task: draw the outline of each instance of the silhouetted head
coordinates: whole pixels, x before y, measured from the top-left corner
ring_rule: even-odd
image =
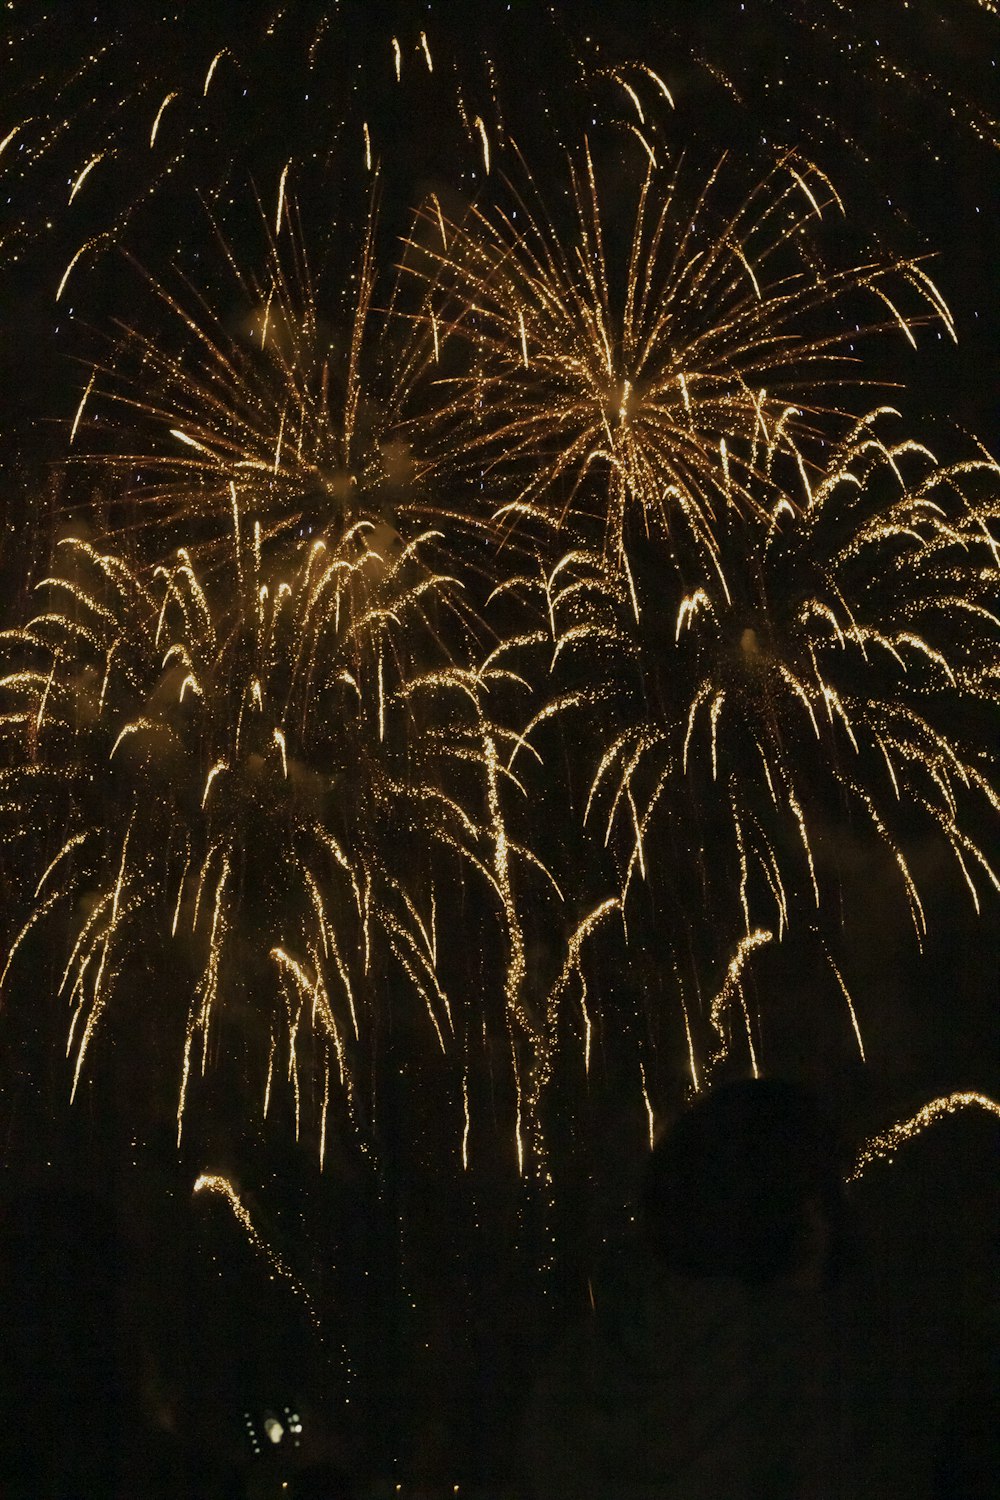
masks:
[[[723,1085],[695,1102],[657,1144],[648,1162],[642,1192],[643,1229],[654,1252],[672,1269],[689,1275],[734,1277],[747,1286],[764,1286],[782,1281],[814,1286],[834,1281],[842,1266],[846,1208],[837,1135],[809,1091],[788,1081],[744,1080]]]

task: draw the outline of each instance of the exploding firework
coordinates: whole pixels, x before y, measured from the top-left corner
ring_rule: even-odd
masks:
[[[986,456],[941,466],[922,444],[883,437],[892,415],[877,411],[852,428],[817,471],[770,446],[753,460],[762,478],[754,507],[732,506],[716,522],[712,555],[678,523],[634,551],[627,582],[600,552],[571,551],[539,578],[524,581],[551,621],[549,678],[561,684],[524,733],[527,744],[557,715],[580,713],[598,742],[585,817],[619,855],[623,901],[637,882],[668,883],[683,911],[691,911],[682,889],[694,878],[708,924],[724,935],[736,932],[782,937],[796,913],[813,924],[836,888],[835,829],[866,826],[890,854],[905,889],[918,939],[926,932],[926,916],[908,854],[914,840],[932,833],[944,838],[978,912],[982,887],[998,889],[986,824],[1000,809],[986,746],[997,699],[997,465]],[[706,1052],[718,1050],[726,987],[712,1009]]]
[[[127,515],[126,527],[145,535],[144,549],[154,559],[168,552],[171,538],[181,537],[192,556],[227,555],[233,507],[251,505],[260,524],[264,554],[282,543],[375,516],[386,526],[425,530],[428,515],[457,523],[421,487],[419,459],[402,436],[401,423],[434,355],[430,338],[407,336],[415,322],[394,315],[394,297],[385,311],[373,308],[377,278],[375,207],[361,217],[356,263],[315,273],[295,207],[281,189],[273,223],[258,222],[267,244],[259,274],[241,264],[220,234],[222,264],[232,283],[230,297],[216,286],[214,298],[189,282],[174,290],[145,278],[153,304],[144,318],[120,325],[110,359],[94,367],[84,386],[69,437],[88,472],[111,471]]]
[[[178,1131],[195,1074],[206,1072],[215,1039],[243,1034],[266,1114],[274,1081],[285,1076],[293,1089],[296,1121],[308,1107],[318,1118],[321,1157],[333,1093],[361,1135],[371,1123],[357,1086],[358,1059],[377,1026],[375,974],[392,961],[422,1007],[431,1043],[445,1049],[456,1033],[450,1003],[437,977],[435,852],[480,875],[514,918],[503,880],[509,859],[497,792],[497,759],[480,699],[491,677],[488,666],[476,677],[442,659],[433,616],[447,612],[451,582],[423,565],[419,539],[404,546],[387,527],[363,521],[301,547],[284,576],[261,563],[261,525],[235,509],[235,598],[213,603],[186,553],[146,574],[76,538],[58,548],[57,570],[44,583],[52,606],[7,638],[8,651],[21,659],[6,675],[4,810],[10,835],[32,845],[40,829],[60,831],[36,886],[31,911],[7,958],[5,980],[32,930],[63,914],[70,933],[59,986],[70,1002],[74,1092],[96,1036],[135,992],[138,972],[176,963],[191,973],[191,996],[182,1033]]]
[[[497,499],[497,519],[509,529],[532,522],[586,537],[627,571],[630,534],[671,528],[675,515],[710,554],[727,509],[755,509],[755,458],[761,446],[786,438],[809,451],[856,374],[854,348],[860,334],[884,325],[859,326],[857,299],[867,295],[911,340],[910,321],[888,293],[894,282],[918,294],[921,318],[936,317],[952,332],[948,310],[926,272],[917,264],[871,263],[839,271],[817,265],[811,230],[825,212],[843,208],[826,175],[805,160],[785,155],[734,211],[723,207],[717,168],[688,207],[680,173],[651,160],[637,193],[628,243],[616,244],[618,225],[606,223],[600,182],[588,147],[580,167],[571,169],[572,228],[561,233],[533,187],[508,208],[476,207],[460,225],[429,214],[423,252],[436,285],[430,292],[435,341],[444,336],[466,346],[466,364],[447,378],[452,400],[439,463],[446,473],[464,465]]]

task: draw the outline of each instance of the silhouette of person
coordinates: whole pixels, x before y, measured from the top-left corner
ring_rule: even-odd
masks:
[[[567,1337],[538,1378],[525,1430],[527,1467],[535,1500],[821,1500],[846,1500],[861,1493],[852,1422],[849,1374],[836,1293],[845,1258],[846,1216],[841,1160],[834,1131],[807,1090],[776,1079],[728,1083],[696,1101],[654,1149],[646,1168],[641,1200],[643,1245],[597,1285],[594,1314]]]

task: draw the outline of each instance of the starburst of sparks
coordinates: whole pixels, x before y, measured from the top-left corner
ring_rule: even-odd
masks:
[[[557,531],[569,521],[627,570],[630,531],[681,524],[713,555],[717,525],[732,508],[756,509],[755,457],[762,444],[821,435],[851,376],[857,339],[886,326],[883,318],[859,327],[855,299],[866,297],[912,341],[911,325],[935,317],[953,334],[952,316],[921,265],[891,260],[829,271],[818,264],[809,228],[824,211],[843,212],[830,180],[812,163],[785,156],[734,210],[721,203],[720,164],[690,202],[680,170],[650,165],[639,187],[629,243],[619,247],[604,215],[602,184],[588,147],[579,166],[570,166],[573,220],[569,235],[555,227],[531,178],[509,208],[475,205],[464,222],[449,223],[429,211],[414,270],[428,276],[434,326],[465,350],[464,367],[448,376],[440,466],[473,465],[496,499],[496,517],[507,529],[536,522]],[[904,314],[900,294],[908,288],[918,310]]]

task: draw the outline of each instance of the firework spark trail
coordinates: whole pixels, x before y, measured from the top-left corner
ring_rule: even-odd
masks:
[[[314,1300],[306,1287],[286,1263],[258,1232],[248,1211],[230,1180],[221,1174],[202,1173],[196,1179],[193,1189],[194,1196],[204,1193],[217,1197],[226,1203],[253,1249],[260,1255],[275,1274],[283,1280],[303,1305],[309,1320],[322,1342],[324,1338],[322,1321]]]
[[[758,928],[742,939],[728,966],[723,984],[711,1004],[710,1023],[717,1036],[717,1044],[708,1061],[706,1075],[724,1059],[729,1047],[727,1012],[731,1009],[734,998],[739,998],[745,1024],[748,1050],[754,1077],[760,1076],[754,1045],[750,1018],[741,979],[745,965],[754,952],[773,941],[773,932]]]
[[[1000,1103],[981,1093],[973,1091],[958,1091],[946,1096],[937,1097],[923,1106],[910,1118],[897,1122],[886,1130],[870,1138],[862,1147],[847,1182],[858,1181],[874,1163],[881,1161],[892,1162],[901,1146],[914,1139],[944,1116],[968,1109],[979,1109],[1000,1119]]]

